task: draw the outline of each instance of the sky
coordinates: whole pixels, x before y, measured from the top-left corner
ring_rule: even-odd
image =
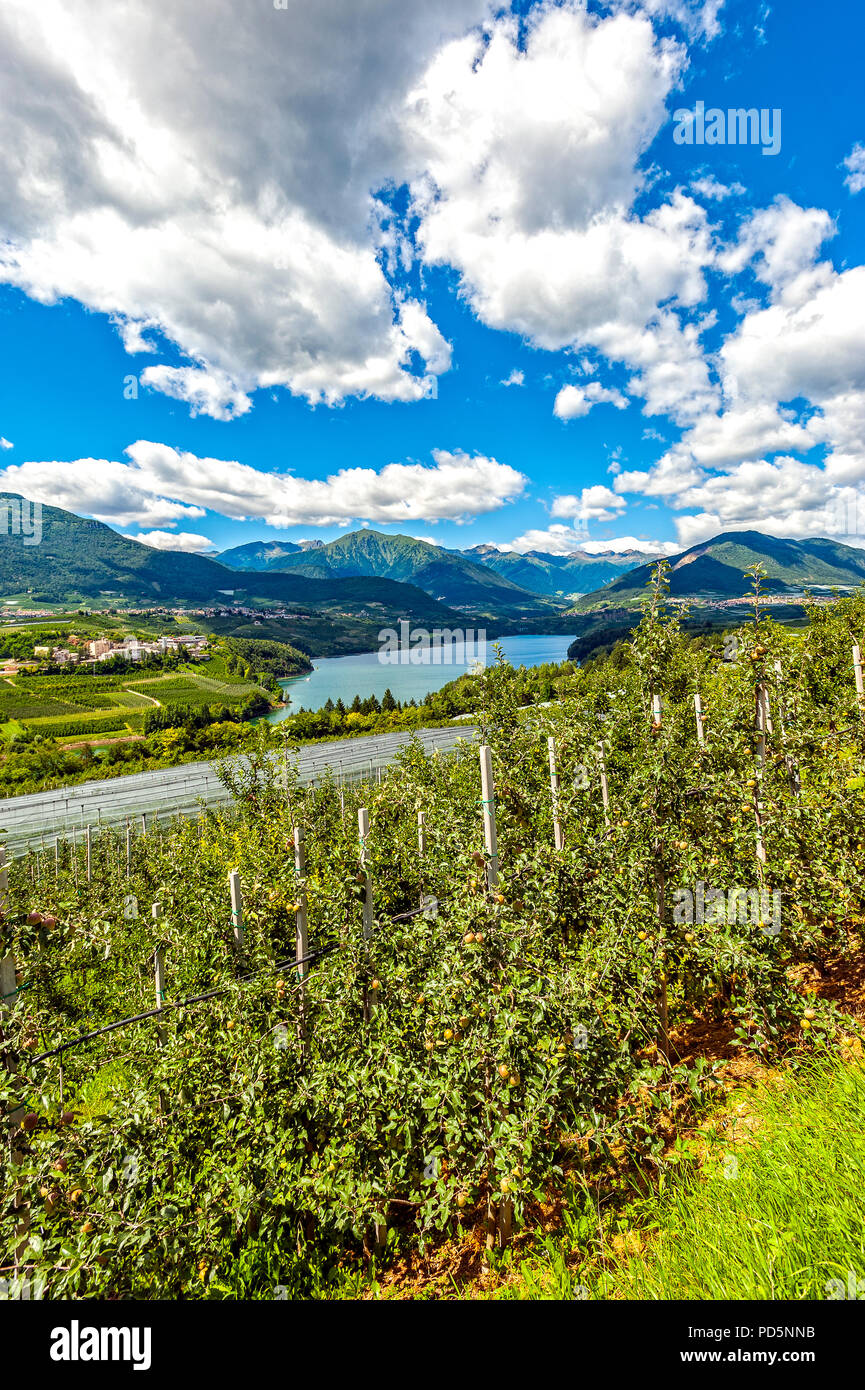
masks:
[[[763,4],[758,0],[521,0],[509,7],[468,0],[171,0],[5,0],[0,15],[0,487],[102,521],[153,546],[209,553],[261,538],[327,540],[362,525],[463,549],[484,542],[519,550],[672,553],[728,530],[753,529],[798,539],[822,534],[865,547],[865,116],[861,73],[865,12],[854,0]]]

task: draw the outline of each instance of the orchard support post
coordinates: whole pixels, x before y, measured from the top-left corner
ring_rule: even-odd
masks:
[[[425,812],[419,810],[417,813],[418,839],[418,849],[419,855],[422,859],[426,852]]]
[[[555,741],[553,737],[548,736],[548,749],[551,795],[555,847],[558,852],[564,848],[564,835],[561,822],[560,793],[560,788],[556,762]]]
[[[16,960],[14,952],[10,951],[0,959],[0,1007],[9,1008],[17,989],[16,972]],[[8,871],[5,846],[0,845],[0,913],[5,913],[8,899]]]
[[[609,789],[605,761],[604,747],[603,740],[599,740],[598,750],[601,792],[605,826],[609,827],[610,823],[610,816],[609,812],[610,804]]]
[[[860,718],[865,718],[865,684],[863,684],[863,674],[860,647],[857,643],[854,643],[852,649],[853,664],[856,689],[857,702],[859,708]]]
[[[243,919],[242,891],[239,872],[235,870],[230,872],[229,877],[232,928],[236,944],[241,945],[244,936]]]
[[[783,673],[781,662],[777,660],[774,663],[774,669],[776,673],[778,694],[776,702],[777,706],[781,741],[784,748],[784,760],[787,771],[789,784],[792,794],[798,797],[801,793],[801,784],[798,769],[792,756],[787,750],[786,732],[783,714],[783,706],[780,693],[783,682]]]
[[[154,971],[155,1005],[157,1009],[163,1010],[165,995],[165,979],[164,946],[161,942],[154,950]],[[154,903],[152,907],[152,916],[154,923],[158,923],[161,918],[162,912],[160,903]],[[165,1044],[165,1033],[163,1027],[157,1026],[157,1035],[161,1045]]]
[[[666,968],[666,960],[664,960],[662,973],[660,978],[657,998],[659,1029],[659,1048],[665,1059],[669,1060],[670,1050],[668,1027],[668,998]],[[656,905],[659,934],[659,940],[663,941],[666,915],[666,887],[662,856],[663,846],[659,840],[655,845],[655,875]]]
[[[755,690],[755,728],[757,732],[757,752],[758,766],[756,770],[756,782],[753,801],[756,837],[756,855],[760,867],[761,887],[762,889],[762,867],[767,859],[763,831],[763,819],[761,797],[761,780],[766,768],[767,748],[766,728],[767,714],[767,703],[765,697],[765,689],[763,683],[757,683]]]
[[[307,897],[305,883],[306,864],[305,857],[304,833],[301,827],[295,827],[293,836],[294,848],[295,872],[297,877],[296,920],[296,960],[303,963],[297,965],[297,974],[301,983],[307,978],[309,967],[306,959],[308,951]]]
[[[131,825],[127,818],[126,829],[126,876],[128,880],[131,876]]]
[[[498,881],[499,872],[494,782],[493,778],[491,750],[490,745],[482,745],[480,749],[480,760],[485,843],[487,858],[487,885],[491,890]]]
[[[701,699],[699,692],[695,692],[694,697],[694,703],[697,741],[700,748],[705,748],[705,740]]]
[[[92,875],[91,860],[91,829],[88,824],[85,831],[86,855],[86,876],[88,883],[91,882]]]
[[[361,868],[364,876],[363,929],[364,940],[371,940],[373,933],[373,907],[372,884],[369,868],[369,854],[367,842],[369,834],[369,813],[367,808],[359,808],[358,813],[358,824]]]

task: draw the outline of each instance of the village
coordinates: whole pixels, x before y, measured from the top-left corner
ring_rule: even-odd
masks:
[[[51,647],[40,645],[34,646],[33,655],[37,662],[47,662],[59,667],[74,665],[83,668],[92,667],[115,658],[141,663],[148,656],[163,657],[167,654],[185,652],[192,660],[206,652],[208,638],[202,634],[189,634],[178,636],[163,636],[150,640],[142,640],[131,635],[118,640],[104,637],[89,640],[70,633],[66,646]],[[12,675],[30,663],[6,659],[0,666],[0,675]]]

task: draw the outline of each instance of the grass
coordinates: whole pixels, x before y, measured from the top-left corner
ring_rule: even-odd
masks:
[[[861,1062],[834,1055],[780,1074],[747,1094],[747,1119],[738,1138],[728,1125],[715,1149],[699,1164],[691,1160],[661,1194],[635,1201],[616,1217],[600,1221],[590,1194],[574,1195],[565,1216],[565,1235],[548,1239],[493,1296],[508,1299],[558,1299],[579,1297],[648,1300],[823,1300],[846,1288],[852,1271],[854,1280],[865,1278],[865,1127],[865,1071]]]

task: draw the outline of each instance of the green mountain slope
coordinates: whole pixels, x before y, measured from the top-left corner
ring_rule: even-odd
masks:
[[[865,582],[865,551],[829,539],[785,540],[753,531],[725,533],[670,558],[670,596],[714,600],[735,598],[747,594],[749,586],[742,572],[753,563],[763,563],[767,574],[765,588],[768,593],[797,593],[809,587],[850,587]],[[576,607],[581,611],[598,603],[625,604],[642,596],[652,573],[652,562],[640,566],[598,591],[588,594]]]
[[[281,558],[278,562],[280,572],[321,578],[352,577],[379,577],[417,585],[438,601],[479,612],[538,614],[556,610],[542,598],[462,555],[411,537],[387,534],[365,529],[346,534],[318,548]]]
[[[457,615],[418,587],[385,578],[317,578],[278,572],[241,574],[212,559],[182,552],[161,551],[122,536],[104,524],[54,507],[42,506],[42,542],[27,546],[20,535],[0,533],[0,597],[27,595],[32,602],[65,603],[95,602],[104,607],[132,602],[150,606],[193,603],[205,606],[298,606],[315,612],[364,617],[384,625],[402,617],[430,625],[453,626]],[[0,507],[18,498],[0,494]]]

